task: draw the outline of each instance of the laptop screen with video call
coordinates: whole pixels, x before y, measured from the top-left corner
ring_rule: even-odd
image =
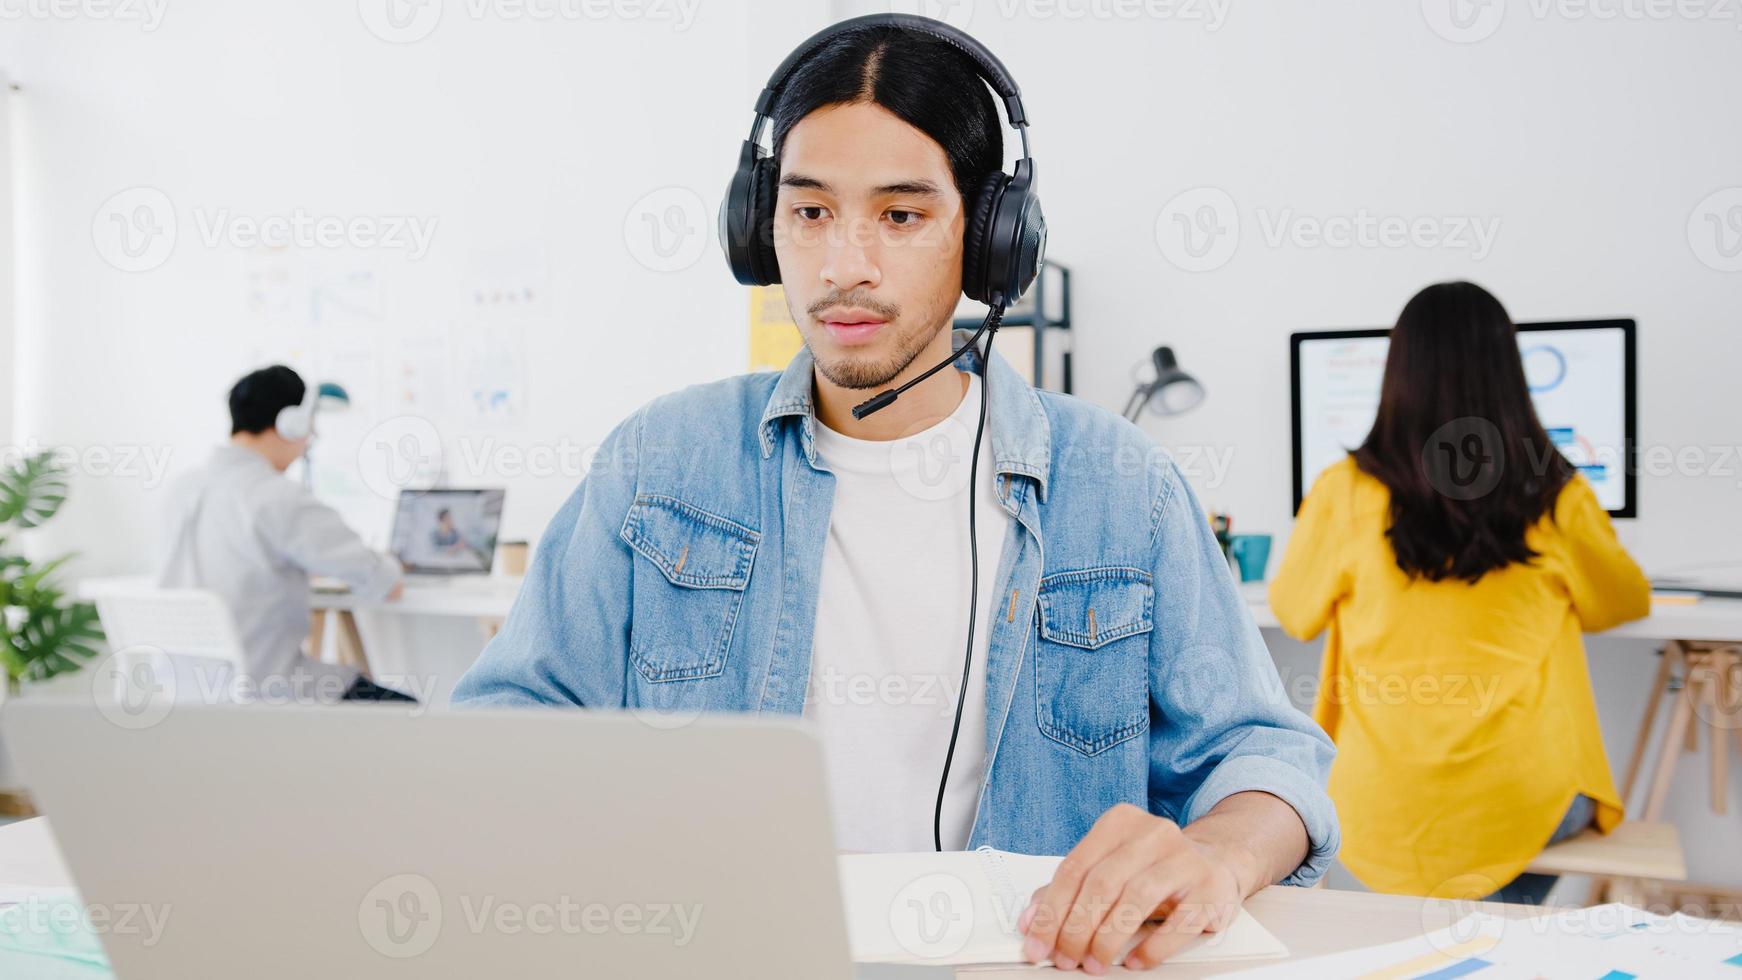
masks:
[[[503,489],[440,489],[423,491],[403,491],[399,498],[392,533],[392,553],[408,573],[431,575],[487,574],[491,571],[500,525],[505,493]]]

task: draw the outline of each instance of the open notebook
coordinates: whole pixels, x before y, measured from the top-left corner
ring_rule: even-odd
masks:
[[[1049,882],[1061,858],[1020,855],[984,847],[970,852],[842,855],[838,860],[852,956],[856,962],[954,965],[1023,963],[1023,936],[1016,926],[1034,891]],[[1184,963],[1285,957],[1288,949],[1243,909],[1229,929],[1196,939],[1168,961]]]

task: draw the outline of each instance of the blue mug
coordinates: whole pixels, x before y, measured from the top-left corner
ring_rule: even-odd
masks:
[[[1229,548],[1230,553],[1238,565],[1241,582],[1260,582],[1265,580],[1272,538],[1267,534],[1240,534],[1231,536]]]

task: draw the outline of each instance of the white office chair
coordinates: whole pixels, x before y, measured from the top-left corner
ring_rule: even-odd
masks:
[[[237,684],[244,676],[243,646],[229,608],[217,594],[201,589],[165,589],[137,585],[91,591],[113,654],[114,698],[121,705],[141,705],[166,699],[175,702],[238,702]]]

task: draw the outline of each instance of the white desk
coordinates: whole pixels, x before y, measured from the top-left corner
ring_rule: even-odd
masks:
[[[1742,639],[1742,599],[1702,598],[1692,603],[1654,598],[1650,616],[1592,635],[1607,638],[1638,639],[1664,641],[1674,639],[1688,641],[1729,641]],[[1258,626],[1263,629],[1279,629],[1280,625],[1269,604],[1267,595],[1268,583],[1242,583],[1241,591]]]
[[[346,592],[310,591],[311,606],[316,610],[353,611],[364,609],[408,615],[457,616],[471,618],[505,618],[523,580],[520,576],[460,576],[450,581],[429,582],[413,580],[406,585],[400,600],[365,602]],[[77,594],[82,600],[94,600],[107,592],[153,588],[154,580],[145,574],[84,579],[78,583]]]
[[[1292,958],[1302,958],[1403,939],[1446,927],[1462,915],[1479,910],[1521,919],[1539,914],[1541,910],[1523,906],[1450,902],[1356,892],[1271,886],[1249,899],[1245,907],[1289,948]],[[55,887],[73,884],[46,819],[34,819],[0,827],[0,883]],[[1160,978],[1196,978],[1279,962],[1267,960],[1218,965],[1165,966],[1146,974]],[[1037,970],[960,970],[958,976],[964,980],[1019,980],[1035,977]],[[1116,969],[1110,975],[1132,975]]]
[[[311,622],[310,651],[323,650],[327,615],[332,612],[337,622],[336,652],[339,663],[348,663],[370,673],[379,663],[372,663],[366,652],[356,614],[362,612],[397,618],[415,616],[460,617],[475,619],[481,631],[478,649],[495,635],[509,611],[524,579],[518,576],[466,576],[434,581],[408,580],[399,599],[364,601],[347,592],[311,591]],[[381,630],[403,636],[403,629]]]
[[[459,577],[450,582],[407,582],[400,600],[364,602],[349,593],[311,592],[311,606],[318,611],[354,611],[362,609],[400,615],[454,616],[478,619],[505,619],[523,581],[521,577],[497,576]]]
[[[456,616],[468,619],[505,619],[523,581],[520,577],[491,576],[459,579],[447,584],[409,583],[400,601],[363,602],[348,594],[315,592],[311,596],[312,607],[319,611],[367,611],[398,615]],[[1654,600],[1650,616],[1595,635],[1610,638],[1627,638],[1653,640],[1724,641],[1742,639],[1742,600],[1707,598],[1691,603]],[[1245,583],[1239,586],[1259,628],[1281,628],[1266,598],[1268,583]],[[149,585],[149,579],[138,577],[83,581],[79,590],[82,598],[91,598],[104,588],[120,585]]]

